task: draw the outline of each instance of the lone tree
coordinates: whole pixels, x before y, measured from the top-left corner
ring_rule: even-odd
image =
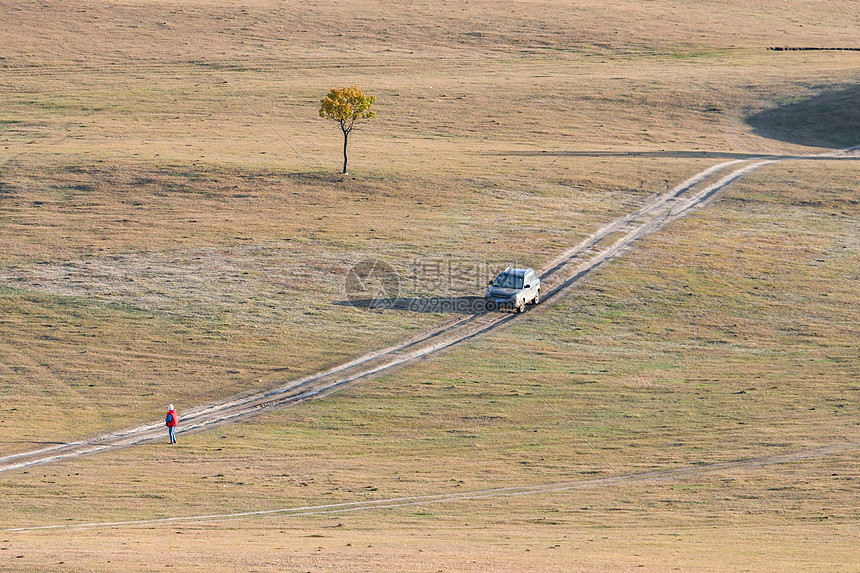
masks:
[[[319,113],[320,117],[337,121],[341,128],[344,136],[343,155],[344,159],[343,168],[343,174],[347,174],[347,147],[349,135],[358,120],[368,120],[375,117],[376,113],[370,109],[375,101],[375,96],[367,95],[355,86],[345,88],[332,89],[323,100]]]

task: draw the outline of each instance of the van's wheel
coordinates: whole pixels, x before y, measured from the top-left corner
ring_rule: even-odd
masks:
[[[539,288],[533,300],[533,305],[538,305],[540,301],[540,291]]]
[[[524,311],[525,305],[525,301],[523,301],[516,306],[516,311],[517,313],[521,313]]]

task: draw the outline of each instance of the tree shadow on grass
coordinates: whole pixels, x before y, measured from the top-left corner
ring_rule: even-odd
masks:
[[[557,156],[562,157],[617,157],[672,158],[711,159],[744,159],[761,158],[762,154],[739,152],[701,151],[703,150],[639,151],[564,151],[558,154],[545,150],[514,150],[501,152],[493,152],[491,155],[511,157],[536,157],[540,156],[551,157]]]
[[[350,176],[339,173],[331,172],[296,172],[286,175],[289,179],[297,183],[307,185],[326,185],[336,183],[342,183],[347,180]]]
[[[851,86],[829,90],[812,97],[804,99],[785,98],[779,106],[750,115],[745,119],[756,135],[790,143],[816,147],[844,148],[860,144],[860,83]]]

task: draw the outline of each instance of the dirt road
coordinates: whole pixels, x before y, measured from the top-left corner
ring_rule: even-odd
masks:
[[[168,523],[183,523],[206,522],[276,515],[297,516],[328,514],[343,514],[361,511],[455,502],[470,500],[549,494],[566,491],[598,488],[640,483],[652,483],[694,477],[711,473],[722,472],[795,462],[810,458],[837,455],[860,450],[860,442],[831,445],[785,454],[684,467],[668,470],[658,470],[583,480],[558,482],[528,486],[510,487],[467,491],[456,493],[389,498],[255,511],[123,521],[81,523],[9,528],[4,531],[34,531],[39,530],[144,527]]]
[[[551,304],[589,273],[632,247],[637,241],[698,208],[716,193],[738,179],[767,165],[777,162],[826,158],[859,160],[858,147],[815,156],[776,156],[728,161],[705,170],[651,201],[635,212],[615,220],[554,260],[541,273],[543,291],[541,304],[522,314],[486,313],[462,316],[396,345],[366,354],[337,367],[305,377],[268,391],[238,395],[228,400],[200,407],[184,412],[180,433],[189,433],[248,418],[273,409],[284,408],[326,396],[376,375],[410,364],[508,325],[527,319],[529,313],[539,311]],[[164,438],[164,425],[160,422],[127,429],[80,441],[0,457],[0,473],[143,443]],[[609,245],[607,239],[613,236],[621,236]]]

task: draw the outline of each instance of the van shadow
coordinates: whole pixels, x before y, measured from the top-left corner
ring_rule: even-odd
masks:
[[[753,129],[753,133],[759,136],[800,145],[816,147],[842,148],[860,144],[860,83],[848,87],[828,90],[810,98],[787,101],[782,105],[747,116],[746,121]]]
[[[494,303],[478,296],[465,296],[461,297],[427,297],[358,299],[333,302],[337,306],[350,306],[366,309],[388,309],[419,313],[462,314],[481,314],[498,310]]]

